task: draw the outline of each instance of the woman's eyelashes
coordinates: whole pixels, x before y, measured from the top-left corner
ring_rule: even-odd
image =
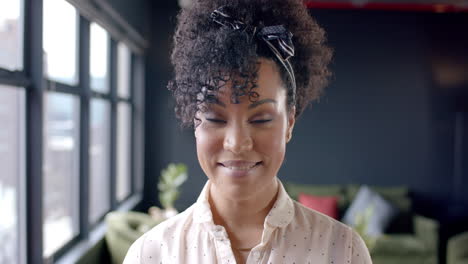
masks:
[[[274,120],[271,118],[263,118],[261,119],[256,119],[249,121],[249,123],[254,124],[265,124],[270,122]],[[227,122],[226,120],[218,118],[213,118],[207,117],[205,118],[208,122],[216,124],[226,124]]]
[[[252,121],[251,122],[251,123],[258,124],[264,124],[272,121],[274,119],[257,119]]]
[[[205,118],[206,120],[212,123],[222,124],[226,123],[226,121],[221,119],[215,118]]]

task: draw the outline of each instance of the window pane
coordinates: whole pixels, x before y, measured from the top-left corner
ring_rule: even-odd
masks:
[[[45,95],[44,136],[44,165],[43,169],[44,175],[43,203],[44,207],[44,256],[48,257],[72,238],[78,233],[79,191],[79,183],[78,179],[79,165],[79,102],[76,97],[70,95],[55,93],[49,93]]]
[[[74,7],[64,0],[44,0],[43,17],[44,24],[43,29],[44,63],[44,71],[50,79],[73,85],[77,83],[77,20],[77,13]]]
[[[23,67],[22,58],[23,60],[23,17],[22,0],[3,0],[0,5],[0,56],[0,67],[12,70],[21,70]]]
[[[97,221],[100,217],[110,209],[110,166],[109,162],[110,150],[110,105],[107,101],[100,99],[95,99],[91,101],[91,115],[90,122],[91,122],[89,158],[90,158],[90,201],[89,205],[90,211],[90,222],[93,223]]]
[[[0,263],[18,263],[18,260],[21,256],[20,251],[20,217],[25,217],[20,212],[20,196],[25,194],[21,191],[24,177],[24,122],[25,118],[24,114],[25,106],[24,102],[25,98],[23,89],[4,86],[0,85],[0,169],[1,167],[0,179]]]
[[[130,95],[130,87],[131,65],[131,54],[129,49],[124,43],[119,43],[118,46],[118,80],[117,84],[118,88],[118,97],[128,98]]]
[[[125,103],[119,103],[117,112],[118,116],[117,123],[118,128],[117,133],[117,199],[120,201],[126,198],[130,194],[131,188],[131,175],[130,171],[131,167],[131,159],[130,161],[131,153],[131,110],[129,104]]]
[[[101,92],[109,92],[108,81],[108,57],[109,38],[108,34],[102,27],[95,23],[92,22],[90,32],[90,60],[91,88],[96,91]]]

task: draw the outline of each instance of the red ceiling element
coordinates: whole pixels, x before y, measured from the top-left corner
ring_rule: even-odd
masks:
[[[306,1],[306,4],[309,9],[332,9],[373,10],[398,11],[406,11],[429,12],[441,13],[452,12],[468,12],[468,6],[460,6],[444,4],[437,4],[397,3],[368,3],[360,5],[349,2],[337,2],[315,1]]]

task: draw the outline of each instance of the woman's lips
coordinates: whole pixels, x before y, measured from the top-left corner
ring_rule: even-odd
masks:
[[[230,176],[238,178],[239,177],[244,177],[248,175],[250,173],[257,168],[257,166],[261,164],[262,162],[245,161],[241,160],[231,160],[229,161],[224,161],[220,163],[219,163],[226,173]]]

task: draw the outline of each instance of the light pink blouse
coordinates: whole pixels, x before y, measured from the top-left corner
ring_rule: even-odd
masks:
[[[369,253],[361,237],[349,227],[327,216],[303,206],[290,198],[279,180],[279,187],[277,200],[265,220],[261,242],[251,250],[247,260],[248,264],[258,263],[321,264],[372,264]],[[201,263],[206,264],[215,263],[232,264],[236,262],[227,233],[223,226],[215,225],[207,198],[210,182],[208,181],[196,203],[183,212],[158,225],[138,239],[130,248],[123,264],[137,264]]]

